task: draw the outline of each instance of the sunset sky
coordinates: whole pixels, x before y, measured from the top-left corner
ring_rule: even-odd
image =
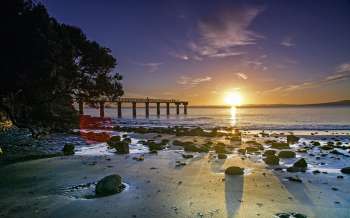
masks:
[[[228,92],[239,92],[245,104],[292,103],[314,103],[350,99],[350,0],[306,1],[227,1],[179,0],[147,1],[131,0],[125,1],[59,0],[43,0],[50,14],[62,22],[80,27],[88,37],[111,49],[118,62],[116,70],[124,76],[124,85],[126,96],[139,97],[144,96],[162,98],[173,98],[187,100],[193,105],[223,105]]]

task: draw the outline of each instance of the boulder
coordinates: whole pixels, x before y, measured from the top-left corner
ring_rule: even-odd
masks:
[[[306,169],[307,167],[307,163],[305,159],[303,158],[300,159],[293,164],[293,167],[302,168]]]
[[[182,157],[186,159],[193,158],[193,155],[191,154],[182,154]]]
[[[218,155],[218,159],[226,159],[227,157],[227,155],[222,153],[219,153]]]
[[[65,156],[66,155],[72,155],[76,152],[74,152],[75,148],[74,144],[68,143],[66,144],[65,144],[63,149],[62,150]]]
[[[225,174],[230,175],[243,175],[244,173],[244,168],[236,167],[237,166],[232,166],[227,168],[226,167]]]
[[[298,142],[300,138],[294,135],[287,135],[287,143],[290,144],[294,144]]]
[[[267,157],[263,159],[266,164],[269,165],[279,165],[279,157],[278,157],[275,155],[268,155]]]
[[[250,154],[253,153],[258,152],[260,149],[257,147],[246,147],[246,152]]]
[[[244,155],[246,154],[246,149],[242,148],[240,149],[238,149],[238,153]]]
[[[344,167],[346,168],[342,168],[341,171],[342,173],[346,174],[350,174],[350,167]]]
[[[263,155],[266,156],[275,155],[276,153],[276,151],[274,150],[266,150]]]
[[[272,142],[271,144],[271,148],[276,149],[288,149],[290,148],[288,143],[282,142]]]
[[[125,138],[122,142],[120,136],[112,136],[108,142],[107,140],[107,145],[111,148],[112,148],[116,149],[117,153],[124,154],[130,153],[129,152],[129,144],[131,140],[129,138]]]
[[[287,168],[287,171],[290,172],[305,172],[307,167],[307,163],[304,158],[302,158],[300,159],[294,163],[292,167]]]
[[[296,156],[295,152],[291,151],[283,150],[284,151],[280,151],[278,154],[278,157],[281,158],[295,158]]]
[[[122,183],[122,180],[120,176],[115,174],[113,174],[105,177],[98,182],[95,189],[95,192],[97,196],[105,196],[121,192],[123,190],[124,186]]]

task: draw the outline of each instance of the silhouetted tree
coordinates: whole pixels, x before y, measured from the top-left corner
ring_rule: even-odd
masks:
[[[112,73],[116,65],[116,60],[109,49],[101,46],[96,42],[88,40],[85,35],[79,28],[57,22],[54,18],[50,17],[45,7],[41,4],[35,4],[31,1],[17,0],[6,0],[1,3],[2,7],[1,19],[2,27],[0,79],[0,110],[5,111],[15,125],[32,129],[42,128],[59,130],[57,129],[68,128],[77,123],[77,113],[72,103],[79,100],[89,101],[101,98],[115,99],[124,93],[120,82],[122,78],[118,73]]]

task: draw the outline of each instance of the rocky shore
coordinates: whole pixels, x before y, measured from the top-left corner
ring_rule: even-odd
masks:
[[[84,127],[73,134],[53,134],[38,140],[32,139],[22,132],[9,132],[1,137],[2,157],[0,188],[0,195],[8,197],[0,199],[0,216],[5,217],[177,217],[347,217],[350,212],[350,171],[349,134],[339,134],[335,131],[322,134],[315,132],[299,135],[288,132],[242,131],[232,128],[218,128],[210,129],[173,127],[163,128],[131,127],[109,126],[105,123],[94,126],[85,121]],[[23,162],[19,161],[37,158],[26,158],[29,154],[39,158],[41,154],[58,156]],[[18,152],[22,154],[21,158],[10,156]]]

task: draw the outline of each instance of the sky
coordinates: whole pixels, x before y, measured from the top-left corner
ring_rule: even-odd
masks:
[[[126,97],[145,97],[188,100],[191,105],[222,105],[226,96],[230,93],[238,93],[243,99],[242,104],[313,103],[350,99],[350,0],[286,1],[274,0],[268,1],[173,0],[153,1],[130,0],[126,1],[104,0],[41,0],[51,15],[61,22],[80,27],[89,38],[111,49],[119,64],[114,71],[123,75],[123,84]]]

